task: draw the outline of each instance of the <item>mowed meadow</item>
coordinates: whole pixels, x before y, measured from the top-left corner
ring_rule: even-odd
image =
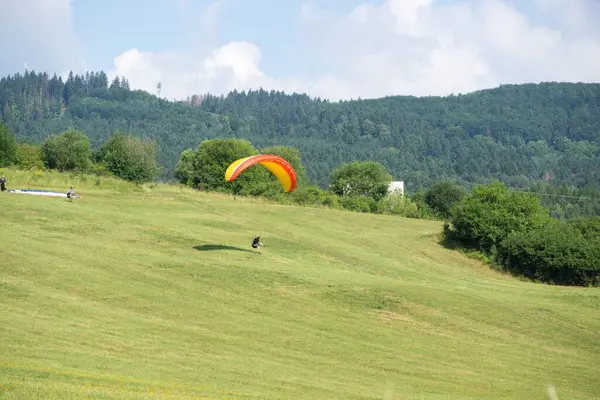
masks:
[[[587,400],[600,398],[600,292],[597,288],[561,287],[532,283],[502,274],[437,243],[443,223],[315,208],[293,207],[163,185],[136,187],[119,181],[72,177],[46,172],[36,174],[3,169],[9,189],[38,188],[65,191],[73,184],[81,199],[54,198],[21,194],[0,193],[0,399],[523,399],[549,399],[548,388],[551,384],[560,399]],[[259,255],[249,247],[254,234],[260,234],[266,246]]]

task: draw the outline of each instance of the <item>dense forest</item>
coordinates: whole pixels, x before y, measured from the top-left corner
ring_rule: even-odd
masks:
[[[394,180],[404,180],[410,193],[441,179],[450,179],[469,189],[476,184],[499,180],[514,188],[526,189],[545,181],[553,186],[562,184],[573,188],[596,187],[600,186],[600,84],[552,83],[501,86],[495,89],[445,97],[424,97],[398,96],[369,100],[332,102],[303,95],[261,90],[231,93],[226,96],[194,96],[186,101],[170,102],[143,91],[130,90],[128,80],[118,77],[110,82],[105,72],[88,72],[85,76],[70,74],[66,81],[55,75],[27,71],[0,79],[0,117],[18,139],[40,144],[47,136],[73,128],[83,131],[90,139],[92,146],[97,147],[118,130],[155,140],[158,148],[158,159],[163,168],[161,180],[174,180],[174,172],[181,153],[187,148],[196,149],[202,140],[219,137],[246,138],[258,149],[274,145],[286,145],[299,149],[309,178],[321,188],[326,188],[331,171],[341,163],[356,160],[373,160],[381,163],[389,170]]]

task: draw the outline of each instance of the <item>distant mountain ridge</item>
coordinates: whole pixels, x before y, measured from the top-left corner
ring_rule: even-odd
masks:
[[[305,95],[263,90],[233,91],[226,96],[202,95],[190,96],[187,101],[170,102],[143,91],[131,90],[127,79],[117,78],[110,82],[104,72],[90,72],[85,75],[70,74],[66,82],[54,75],[32,71],[0,78],[0,117],[18,138],[39,141],[74,126],[88,135],[93,146],[99,145],[118,129],[157,140],[160,161],[165,168],[162,179],[171,179],[181,152],[187,148],[196,148],[202,140],[215,137],[238,137],[250,140],[255,148],[276,144],[292,146],[299,149],[309,177],[321,187],[326,187],[331,170],[343,162],[354,160],[375,160],[386,166],[396,180],[405,181],[409,192],[443,178],[455,180],[466,186],[498,179],[513,187],[528,187],[541,180],[581,187],[588,185],[600,185],[600,84],[568,83],[515,84],[466,94],[441,97],[390,96],[377,99],[332,102]]]

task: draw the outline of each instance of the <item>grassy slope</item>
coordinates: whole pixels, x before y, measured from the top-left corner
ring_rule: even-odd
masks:
[[[395,399],[495,398],[546,399],[546,384],[553,383],[561,399],[593,399],[600,393],[600,293],[599,289],[552,287],[509,278],[437,245],[433,236],[440,231],[440,223],[328,210],[278,206],[162,186],[137,191],[119,183],[75,181],[77,191],[85,197],[72,203],[65,199],[1,193],[2,227],[0,233],[0,399],[121,398],[274,398],[381,399],[388,393]],[[64,191],[72,182],[46,175],[33,178],[6,170],[10,188],[55,186]],[[249,252],[249,242],[255,232],[261,233],[267,246],[260,255]]]

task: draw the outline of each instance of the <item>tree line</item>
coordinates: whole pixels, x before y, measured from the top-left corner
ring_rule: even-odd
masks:
[[[527,190],[540,182],[580,189],[600,186],[600,84],[552,83],[520,85],[505,85],[494,89],[443,97],[392,96],[379,99],[332,102],[305,95],[263,90],[233,91],[226,96],[202,95],[180,102],[167,101],[149,93],[130,89],[126,79],[116,77],[110,81],[104,72],[89,72],[84,75],[71,74],[65,79],[45,73],[26,72],[0,79],[0,116],[18,138],[40,143],[51,133],[58,133],[73,127],[86,132],[92,145],[98,146],[117,130],[145,136],[156,142],[158,159],[163,167],[158,179],[173,181],[181,152],[211,138],[241,138],[250,141],[256,149],[282,144],[298,149],[302,154],[307,174],[320,189],[327,189],[333,169],[344,162],[372,160],[382,164],[396,180],[405,181],[410,192],[430,187],[436,181],[451,180],[468,190],[479,184],[499,180],[512,188]]]
[[[11,133],[6,125],[0,123],[0,167],[7,167],[12,166],[27,170],[39,170],[48,169],[81,173],[95,174],[99,176],[114,176],[131,182],[142,183],[154,180],[161,170],[156,158],[156,146],[153,141],[124,132],[116,131],[99,148],[92,149],[89,139],[84,133],[76,129],[69,129],[61,133],[48,136],[42,144],[32,144],[26,141],[18,142],[15,135]]]
[[[343,163],[332,172],[332,183],[328,189],[322,189],[315,185],[308,176],[298,148],[286,146],[273,146],[262,148],[260,152],[278,155],[287,160],[293,167],[297,176],[297,186],[295,191],[289,194],[283,192],[277,179],[266,169],[259,166],[251,168],[231,183],[224,181],[224,172],[231,163],[237,159],[260,153],[245,139],[216,138],[202,141],[195,150],[190,148],[183,151],[177,164],[175,175],[178,182],[198,190],[224,192],[242,196],[260,197],[289,204],[337,207],[359,212],[385,213],[416,217],[434,216],[421,209],[407,197],[397,196],[386,196],[392,177],[380,163],[369,161]],[[157,159],[155,142],[147,138],[141,138],[129,133],[116,131],[104,142],[94,149],[83,131],[72,128],[61,133],[48,136],[41,144],[32,144],[26,141],[19,142],[6,125],[0,124],[0,167],[13,166],[23,169],[50,169],[95,174],[99,176],[111,175],[137,184],[153,181],[160,174],[161,166]]]
[[[492,265],[504,271],[540,282],[562,285],[593,286],[600,286],[600,217],[578,218],[563,220],[551,217],[548,209],[544,208],[535,194],[512,191],[500,182],[494,182],[490,184],[477,186],[472,192],[450,206],[448,220],[445,224],[443,232],[444,242],[448,245],[479,254]]]

